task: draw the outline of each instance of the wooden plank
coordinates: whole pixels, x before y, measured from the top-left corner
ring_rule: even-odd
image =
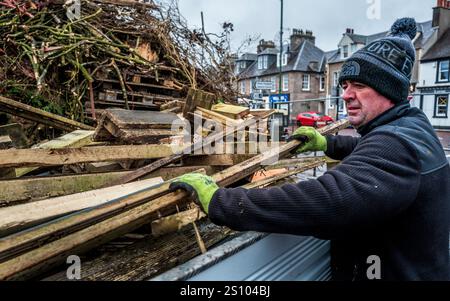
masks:
[[[97,173],[51,177],[37,177],[12,180],[8,180],[0,181],[0,207],[51,198],[78,193],[98,189],[113,181],[126,175],[132,173],[132,171],[121,171],[119,172]],[[185,167],[172,167],[162,168],[147,175],[143,179],[161,177],[166,181],[187,173],[190,173],[200,169],[206,169],[206,174],[211,175],[215,172],[217,172],[217,168],[209,166],[189,166]]]
[[[0,96],[0,111],[29,120],[67,131],[72,131],[80,129],[88,130],[92,130],[94,129],[90,126],[71,120],[67,118],[50,113],[33,107],[10,99]]]
[[[0,236],[4,236],[20,229],[34,225],[46,220],[88,208],[98,206],[109,202],[112,200],[126,196],[131,191],[139,191],[151,188],[155,186],[163,183],[163,179],[159,177],[107,188],[92,190],[84,192],[40,201],[19,205],[4,208],[0,208]]]
[[[235,165],[245,161],[257,155],[257,154],[250,155],[244,154],[246,155],[230,155],[226,154],[224,155],[207,155],[201,156],[187,157],[182,160],[184,166],[198,166],[202,165],[213,166],[225,166],[227,167]]]
[[[53,140],[40,144],[36,145],[31,148],[35,149],[51,149],[74,148],[86,146],[91,144],[94,131],[81,130],[77,130],[57,138]],[[21,177],[31,172],[36,170],[38,168],[19,168],[15,170],[16,177]]]
[[[118,178],[129,172],[120,172],[116,173],[91,174],[83,175],[76,175],[53,177],[35,177],[27,179],[10,180],[0,181],[0,191],[3,191],[0,195],[0,207],[12,204],[54,197],[82,192],[100,188],[106,183]]]
[[[188,113],[193,112],[195,109],[196,104],[195,101],[195,96],[196,90],[191,88],[188,91],[185,101],[185,104],[183,110],[183,115],[186,119],[187,118],[189,117]]]
[[[107,118],[120,129],[171,129],[174,122],[182,122],[176,114],[167,113],[150,111],[132,111],[120,109],[107,109],[106,112]]]
[[[163,111],[168,110],[173,108],[177,108],[184,104],[182,102],[178,100],[172,100],[174,101],[167,102],[167,103],[160,106],[160,110]]]
[[[183,150],[183,146],[171,145],[127,145],[123,146],[102,146],[78,148],[52,149],[24,149],[20,150],[12,149],[0,151],[0,168],[7,167],[22,167],[27,166],[31,167],[42,166],[50,166],[67,165],[92,162],[125,161],[130,160],[156,159],[168,157]]]
[[[204,116],[205,118],[214,120],[219,122],[223,124],[224,125],[234,126],[238,124],[240,122],[238,121],[218,113],[199,107],[197,107],[197,111],[195,113],[199,115]]]
[[[195,207],[197,208],[192,209],[153,221],[151,224],[152,231],[152,235],[156,237],[176,232],[180,230],[184,227],[194,222],[206,217],[206,215],[199,207]]]
[[[43,246],[0,263],[0,280],[11,280],[29,277],[45,270],[66,259],[68,255],[79,253],[136,229],[148,222],[149,217],[163,209],[181,202],[189,195],[183,191],[169,193],[168,184],[164,184],[161,188],[143,193],[138,193],[114,203],[110,203],[104,208],[99,208],[91,212],[84,212],[70,217],[64,221],[59,221],[59,226],[55,227],[56,223],[52,224],[52,229],[48,226],[21,234],[20,240],[17,236],[7,242],[0,240],[0,254],[5,257],[9,254],[7,250],[17,250],[17,244],[25,244],[25,238],[35,241],[40,238],[47,237],[49,231],[60,232],[80,225],[81,220],[93,222],[93,217],[103,216],[114,209],[114,213],[123,206],[129,208],[135,203],[141,205],[100,222],[96,221],[90,226],[44,245]],[[228,169],[213,176],[214,180],[221,186],[226,186],[243,178],[260,168],[261,164],[270,158],[287,156],[302,144],[298,141],[292,141],[276,149],[255,157],[234,167]],[[330,134],[349,126],[348,121],[343,120],[319,130],[322,134]],[[146,199],[145,204],[139,204]]]
[[[245,107],[226,104],[217,104],[212,106],[211,111],[218,113],[230,118],[235,119],[241,119],[247,115],[249,114],[250,110],[249,108]]]

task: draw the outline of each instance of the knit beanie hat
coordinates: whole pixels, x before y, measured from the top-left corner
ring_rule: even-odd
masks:
[[[409,94],[410,81],[416,56],[415,48],[412,42],[417,32],[416,21],[411,18],[403,18],[398,20],[393,24],[389,36],[382,38],[372,42],[352,55],[344,64],[342,67],[339,79],[340,84],[347,80],[356,81],[368,85],[375,90],[395,103],[399,103],[405,101]]]

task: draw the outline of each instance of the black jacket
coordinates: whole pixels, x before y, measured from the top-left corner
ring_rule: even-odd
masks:
[[[450,200],[450,168],[440,143],[426,116],[418,108],[411,108],[409,104],[401,104],[380,116],[360,130],[361,138],[337,136],[328,137],[328,156],[343,161],[340,165],[317,179],[268,189],[219,189],[215,194],[209,208],[210,219],[216,224],[228,226],[236,230],[245,231],[251,230],[265,232],[312,236],[331,241],[332,268],[334,280],[367,280],[368,258],[374,255],[381,259],[381,280],[450,280],[449,250]]]

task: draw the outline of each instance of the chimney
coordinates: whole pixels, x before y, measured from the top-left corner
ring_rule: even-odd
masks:
[[[299,29],[293,29],[293,31],[291,37],[290,36],[291,45],[290,50],[294,51],[306,40],[310,41],[314,46],[315,44],[315,38],[312,31],[308,30],[304,31]]]
[[[448,0],[437,0],[437,6],[433,8],[433,15],[432,26],[434,27],[438,27],[438,40],[450,27],[450,1]]]
[[[354,34],[354,29],[348,28],[346,30],[346,34]]]
[[[275,43],[272,41],[265,41],[263,38],[261,41],[260,39],[259,45],[257,47],[257,52],[258,54],[269,48],[275,48]]]

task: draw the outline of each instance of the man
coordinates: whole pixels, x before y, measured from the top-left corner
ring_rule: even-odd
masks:
[[[450,189],[450,168],[438,139],[426,116],[418,108],[411,108],[407,100],[412,67],[415,60],[415,51],[412,41],[416,33],[416,22],[412,19],[406,18],[397,21],[391,29],[391,35],[371,43],[357,52],[344,64],[339,80],[344,90],[343,98],[346,103],[350,123],[360,132],[361,138],[337,136],[324,137],[312,128],[300,128],[293,136],[306,136],[309,140],[298,151],[325,151],[328,156],[343,161],[340,165],[317,179],[270,189],[230,189],[218,188],[211,178],[201,175],[185,175],[172,185],[173,189],[181,188],[196,192],[201,205],[214,223],[242,231],[251,230],[264,232],[314,236],[331,241],[332,271],[334,280],[367,280],[368,258],[376,255],[381,261],[381,280],[450,280],[449,259]]]

